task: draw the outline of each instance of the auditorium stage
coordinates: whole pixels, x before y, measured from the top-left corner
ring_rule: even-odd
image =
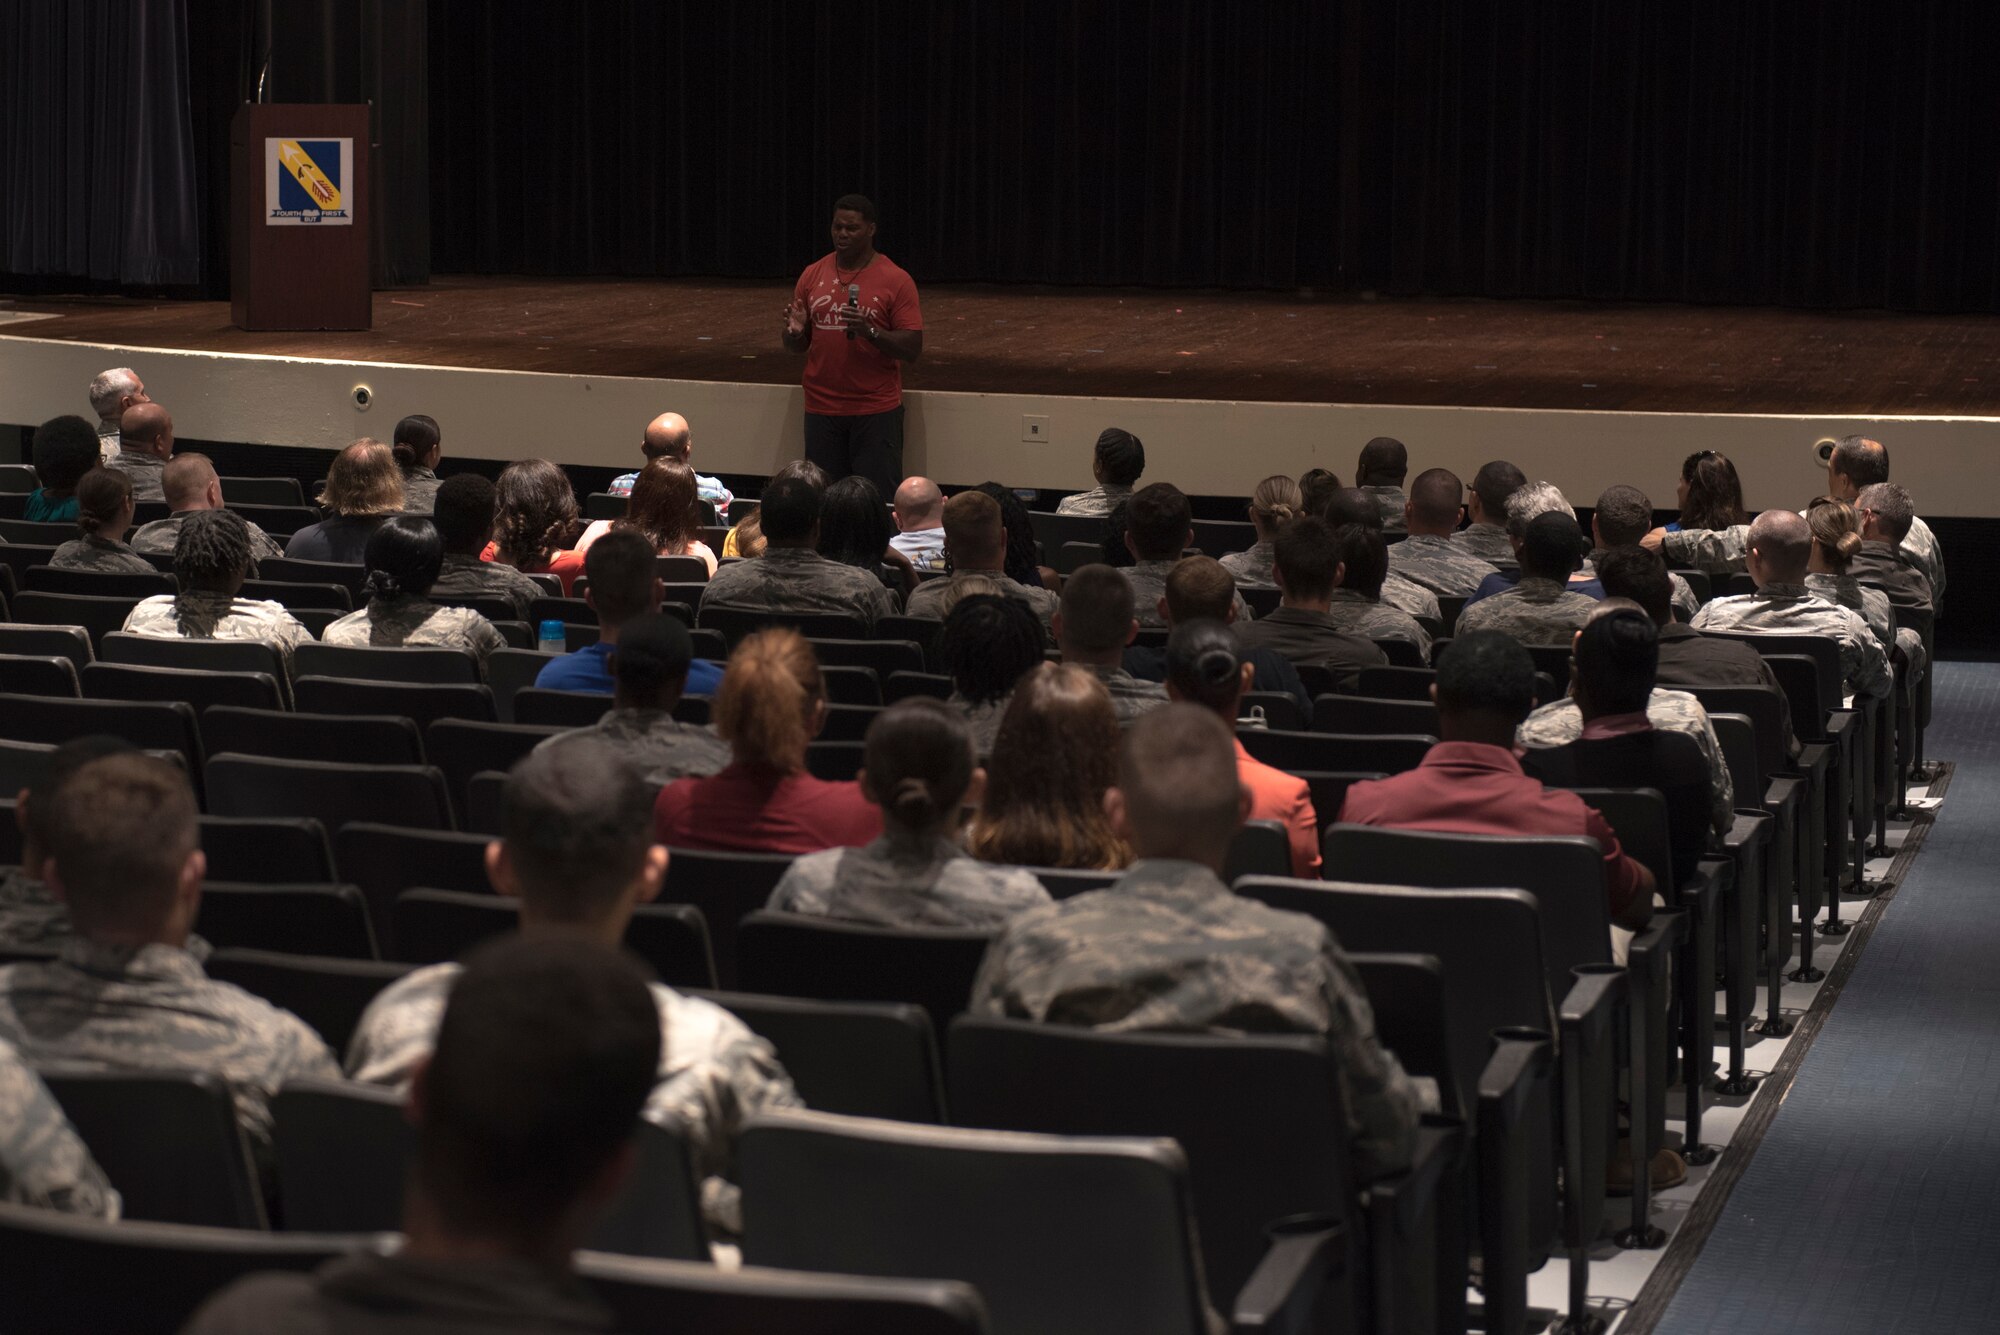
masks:
[[[905,376],[910,390],[1001,394],[1680,413],[1847,415],[2000,415],[2000,318],[1542,301],[1332,298],[1297,294],[925,285],[926,354]],[[443,277],[424,288],[376,293],[373,330],[356,333],[247,333],[230,327],[228,304],[86,297],[0,301],[0,310],[53,317],[0,325],[0,333],[31,338],[167,349],[561,374],[774,385],[796,385],[800,363],[776,345],[785,284],[759,281],[483,278]]]

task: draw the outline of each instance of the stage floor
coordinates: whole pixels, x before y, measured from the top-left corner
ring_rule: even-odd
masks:
[[[905,376],[909,389],[1128,397],[1678,412],[2000,416],[2000,318],[1714,307],[1440,299],[1354,300],[1256,293],[935,285],[924,288],[927,353]],[[0,310],[53,316],[3,326],[13,336],[178,349],[545,372],[775,384],[796,383],[800,362],[777,346],[785,286],[776,282],[573,280],[454,276],[422,288],[376,293],[373,330],[360,333],[247,333],[230,327],[228,304],[79,297],[0,300]]]

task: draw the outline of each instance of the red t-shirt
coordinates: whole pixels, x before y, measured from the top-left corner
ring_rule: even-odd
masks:
[[[804,773],[780,775],[771,770],[733,763],[712,777],[680,779],[664,787],[655,803],[656,839],[670,847],[709,851],[767,852],[805,854],[835,847],[867,845],[882,834],[881,811],[862,796],[858,782],[828,782]]]
[[[923,322],[916,286],[905,271],[878,252],[870,263],[851,273],[838,267],[836,253],[830,253],[804,270],[796,285],[794,298],[809,307],[812,334],[803,381],[806,412],[834,416],[859,416],[891,411],[901,403],[900,364],[860,334],[848,340],[837,308],[847,305],[849,284],[858,286],[857,303],[876,327],[887,330],[922,330]]]
[[[585,552],[574,550],[555,551],[548,563],[539,565],[531,564],[519,568],[523,574],[553,574],[557,576],[565,596],[571,596],[575,580],[584,573]],[[497,544],[490,541],[481,553],[481,561],[498,562]]]

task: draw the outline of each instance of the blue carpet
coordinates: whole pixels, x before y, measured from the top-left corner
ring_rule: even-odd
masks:
[[[1656,1328],[1667,1335],[2000,1330],[2000,1038],[2000,918],[1994,892],[2000,861],[2000,664],[1942,664],[1927,747],[1956,766],[1943,811],[1797,1075],[1794,1085],[1696,1262]]]

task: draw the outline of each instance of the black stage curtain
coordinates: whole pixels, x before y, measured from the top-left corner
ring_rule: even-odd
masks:
[[[185,0],[11,0],[0,15],[0,273],[81,278],[99,283],[159,287],[193,284],[200,274],[201,220],[196,191],[196,146],[191,119]]]
[[[555,6],[528,0],[430,0],[433,264],[441,271],[787,277],[822,250],[829,201],[849,188],[871,193],[883,209],[882,247],[924,280],[1187,285],[1969,310],[2000,310],[2000,22],[1994,7],[1957,1],[1782,0],[1355,0],[1224,5],[1202,0],[1096,3],[736,0],[703,6],[617,0]]]

